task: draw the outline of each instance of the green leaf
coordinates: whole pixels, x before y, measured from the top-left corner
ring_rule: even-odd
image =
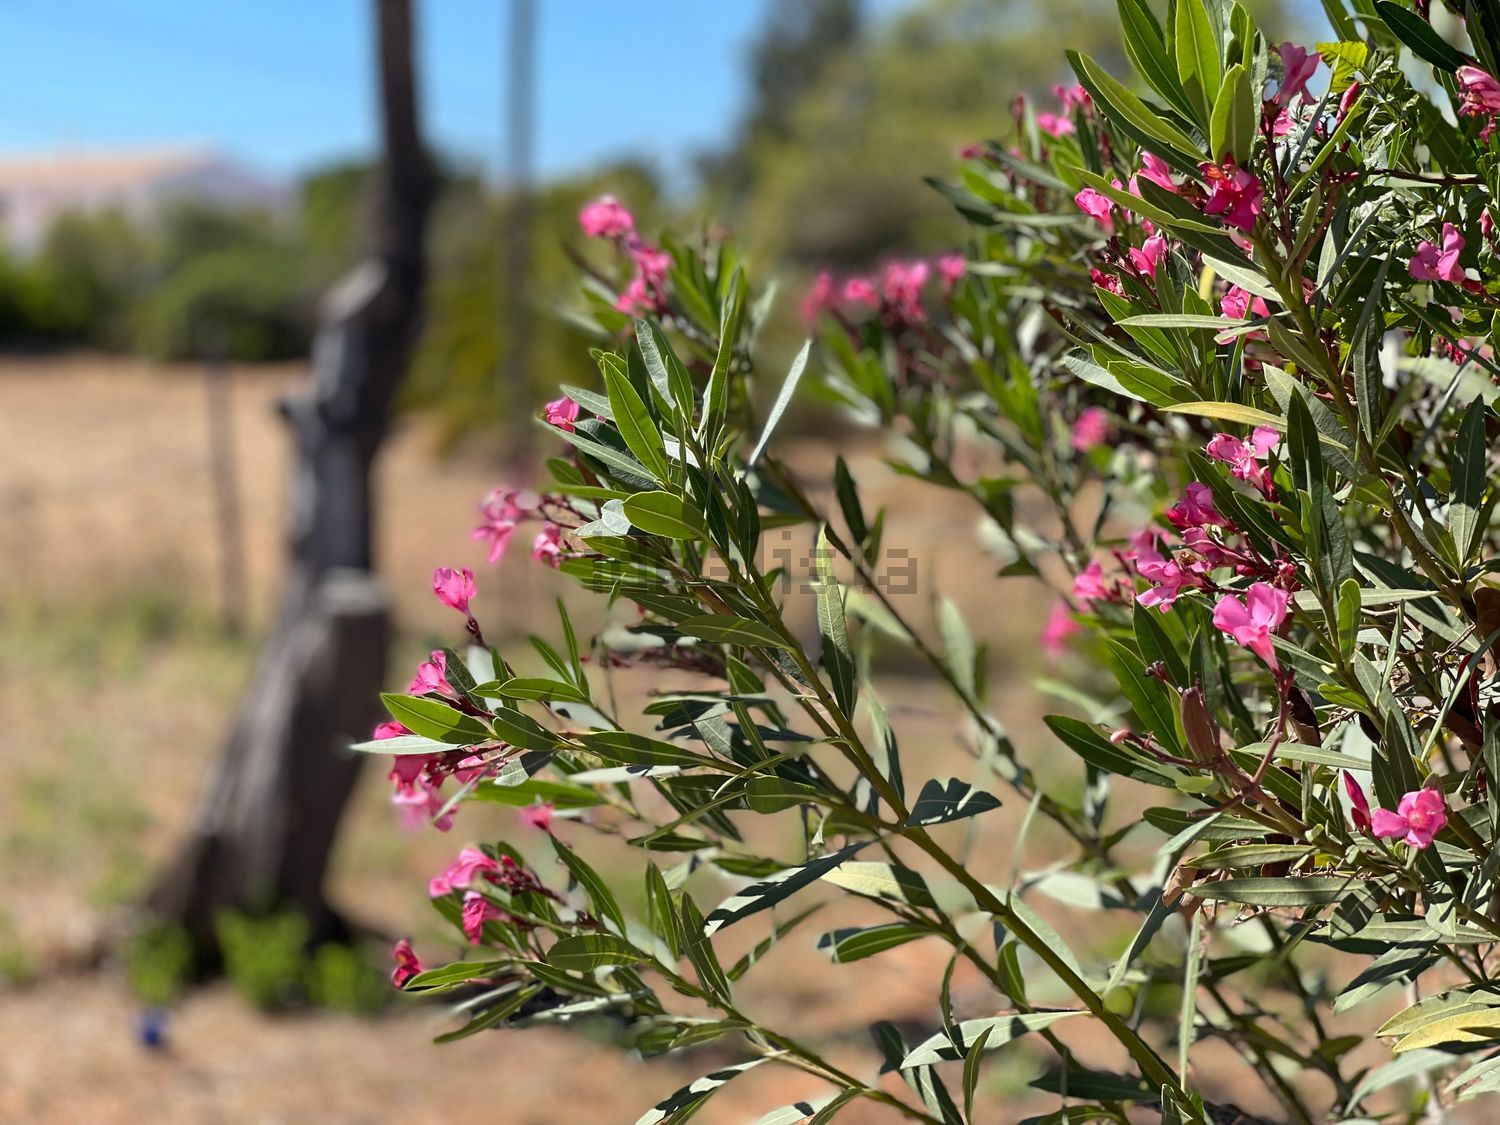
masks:
[[[1459,429],[1452,467],[1453,485],[1448,517],[1457,556],[1461,565],[1466,565],[1480,541],[1484,528],[1480,518],[1484,509],[1484,495],[1488,479],[1489,458],[1485,431],[1487,410],[1482,399],[1475,399],[1465,413]]]
[[[902,1069],[964,1058],[974,1042],[987,1033],[985,1050],[994,1050],[1029,1032],[1048,1027],[1060,1021],[1084,1013],[1074,1010],[1014,1014],[963,1021],[954,1026],[952,1037],[944,1032],[925,1040],[909,1052],[901,1062]]]
[[[691,502],[665,491],[638,492],[624,500],[622,506],[624,513],[632,525],[648,533],[676,540],[700,539],[706,534],[702,514]]]
[[[402,735],[394,738],[369,740],[351,744],[349,749],[356,752],[381,754],[394,756],[417,755],[429,756],[452,748],[450,743],[417,735]]]
[[[1218,39],[1213,24],[1203,0],[1176,0],[1174,33],[1176,68],[1184,91],[1198,113],[1198,124],[1206,130],[1213,114],[1213,100],[1222,83],[1221,62]]]
[[[471,799],[512,807],[525,807],[540,802],[550,804],[559,810],[566,810],[593,807],[602,803],[602,798],[593,790],[584,786],[556,781],[531,778],[514,785],[479,784],[471,794]]]
[[[516,677],[493,685],[479,685],[473,693],[484,698],[498,698],[535,701],[556,701],[580,703],[589,703],[589,698],[580,688],[570,683],[544,678]]]
[[[1202,911],[1194,911],[1189,936],[1186,963],[1184,972],[1179,1029],[1179,1043],[1178,1074],[1184,1074],[1188,1072],[1190,1050],[1194,1040],[1198,980],[1201,952]]]
[[[934,779],[925,784],[912,808],[906,823],[908,827],[924,826],[971,817],[1001,806],[999,799],[956,778],[950,778],[945,782]]]
[[[1167,50],[1159,23],[1145,0],[1116,0],[1126,54],[1137,71],[1156,92],[1186,116],[1192,117],[1193,108],[1182,88]]]
[[[1216,160],[1221,161],[1227,156],[1242,165],[1249,160],[1256,135],[1256,104],[1252,95],[1248,73],[1242,65],[1237,64],[1229,69],[1218,92],[1213,109],[1211,131],[1212,152]]]
[[[814,586],[821,643],[821,662],[828,674],[833,693],[841,711],[847,716],[853,716],[857,699],[857,684],[854,660],[848,638],[842,588],[832,575],[831,552],[825,526],[820,532],[815,548],[815,569],[818,579]]]
[[[609,919],[620,932],[626,930],[624,917],[616,900],[606,883],[593,868],[570,847],[554,836],[548,836],[555,854],[568,870],[575,882],[585,890],[597,916]],[[549,961],[554,964],[558,963],[549,954]]]
[[[1337,606],[1337,626],[1339,650],[1346,659],[1352,657],[1355,647],[1360,619],[1361,603],[1361,593],[1358,581],[1352,577],[1345,580],[1339,587]]]
[[[861,960],[931,934],[929,928],[906,922],[898,922],[863,928],[845,928],[823,934],[818,939],[817,948],[830,956],[833,962],[841,964]]]
[[[767,647],[791,650],[794,645],[766,624],[729,615],[705,615],[686,619],[677,626],[682,634],[713,643],[735,644],[747,647]]]
[[[477,718],[461,713],[437,699],[385,692],[380,698],[391,717],[405,726],[415,734],[434,739],[446,744],[469,744],[494,738],[492,732]]]
[[[669,478],[670,470],[663,441],[647,405],[626,377],[612,370],[605,371],[607,388],[617,427],[628,448],[646,469],[659,481],[666,482]]]
[[[1441,70],[1451,73],[1472,61],[1440,37],[1427,22],[1414,12],[1388,0],[1375,0],[1374,10],[1388,29],[1418,57]]]
[[[715,359],[704,393],[704,404],[700,426],[700,433],[709,447],[715,445],[727,417],[728,393],[728,373],[738,335],[744,307],[744,279],[742,271],[736,267],[730,279],[728,288],[721,305],[718,329],[719,341]]]
[[[970,633],[964,621],[963,613],[951,599],[944,598],[939,602],[938,625],[947,652],[949,670],[968,699],[977,699],[977,655]]]
[[[770,440],[773,432],[790,403],[807,363],[812,342],[809,338],[804,343],[792,363],[766,421],[760,437],[747,462],[747,466],[755,466]]]
[[[1203,401],[1195,401],[1163,407],[1167,412],[1188,414],[1218,420],[1241,423],[1252,426],[1267,426],[1282,432],[1287,426],[1282,418],[1259,409],[1235,403]]]
[[[651,959],[626,940],[609,934],[579,934],[559,939],[547,953],[547,964],[566,971],[587,973],[603,966],[621,966],[638,964]]]
[[[1472,1045],[1500,1042],[1500,1008],[1486,1007],[1469,1008],[1465,1005],[1465,1009],[1427,1023],[1400,1038],[1390,1049],[1397,1055],[1416,1049],[1456,1044]]]
[[[710,936],[750,915],[773,906],[831,871],[871,841],[862,840],[794,867],[789,867],[745,887],[726,898],[703,919],[703,935]]]
[[[1071,717],[1054,715],[1044,718],[1046,723],[1058,737],[1086,762],[1102,771],[1164,788],[1177,788],[1177,775],[1170,768],[1145,762],[1113,744],[1093,726]]]
[[[798,890],[829,874],[871,842],[867,840],[849,845],[842,849],[795,867],[785,869],[767,878],[751,884],[723,901],[706,917],[703,931],[706,937],[733,923],[783,901]]]
[[[1195,885],[1190,892],[1199,898],[1261,906],[1295,906],[1324,905],[1337,902],[1359,887],[1359,882],[1347,878],[1330,876],[1315,876],[1298,878],[1245,877]]]
[[[679,1089],[637,1119],[635,1125],[674,1125],[679,1122],[684,1122],[725,1084],[742,1073],[769,1060],[775,1056],[761,1056],[743,1063],[719,1068]]]
[[[1067,1096],[1077,1098],[1100,1099],[1110,1101],[1149,1101],[1159,1097],[1159,1090],[1148,1085],[1141,1079],[1128,1076],[1068,1066],[1067,1070],[1053,1070],[1030,1083],[1031,1088],[1059,1095],[1066,1091]]]
[[[1199,175],[1198,160],[1202,158],[1198,146],[1190,137],[1175,126],[1164,120],[1090,58],[1073,51],[1067,51],[1066,56],[1079,80],[1105,115],[1125,132],[1181,171],[1194,176]]]

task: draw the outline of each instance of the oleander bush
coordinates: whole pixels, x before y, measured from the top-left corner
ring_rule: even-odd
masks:
[[[936,184],[972,225],[967,251],[933,261],[894,260],[867,276],[820,275],[802,302],[814,335],[782,379],[759,393],[755,330],[770,304],[727,241],[645,241],[623,203],[599,199],[580,216],[586,233],[612,244],[619,270],[585,280],[603,389],[568,388],[540,416],[558,444],[544,491],[496,491],[475,534],[493,562],[519,531],[538,559],[633,612],[624,627],[568,620],[531,644],[548,674],[519,676],[469,612],[472,572],[439,570],[434,591],[466,619],[465,644],[432,653],[365,751],[394,755],[395,797],[408,816],[462,836],[469,802],[518,806],[558,861],[530,865],[511,841],[464,846],[428,892],[470,953],[433,968],[402,942],[394,981],[408,993],[453,994],[456,1035],[609,1016],[630,1048],[647,1056],[717,1044],[712,1072],[655,1106],[640,1121],[684,1121],[738,1073],[769,1062],[825,1079],[826,1097],[768,1113],[765,1122],[824,1121],[856,1101],[927,1122],[1014,1119],[986,1100],[985,1070],[1022,1038],[1051,1060],[1035,1091],[1056,1107],[1043,1121],[1244,1121],[1223,1092],[1260,1082],[1288,1121],[1414,1120],[1500,1086],[1500,988],[1490,977],[1500,926],[1497,662],[1500,598],[1492,587],[1496,283],[1500,6],[1476,0],[1433,11],[1384,0],[1324,0],[1335,42],[1269,45],[1239,2],[1118,0],[1129,76],[1069,53],[1077,82],[1040,111],[1021,102],[1008,140],[969,146],[957,182]],[[1055,605],[1041,643],[1058,653],[1045,740],[1013,741],[991,703],[982,653],[953,604],[892,596],[884,520],[834,453],[813,489],[778,460],[775,427],[802,384],[816,384],[857,420],[887,434],[897,470],[971,504],[987,531],[971,560],[1022,599],[1044,586]],[[913,942],[947,950],[925,1039],[882,1021],[868,1030],[885,1066],[850,1070],[745,1005],[743,983],[773,946],[793,944],[857,991],[863,962]],[[912,745],[878,696],[870,660],[906,646],[968,727],[955,747]],[[1097,932],[1120,940],[1074,952],[1048,919],[1058,899],[1099,912]],[[1006,852],[1046,821],[1063,842],[1045,873],[1022,873]],[[786,616],[789,578],[815,592],[818,641],[809,647]],[[616,705],[617,669],[650,668],[654,692],[627,713]],[[788,529],[808,550],[812,574],[787,574],[765,547]],[[840,898],[884,917],[861,928],[817,928]],[[987,1008],[954,1003],[957,972],[988,988]],[[1015,834],[977,838],[971,830],[1004,804]],[[962,778],[934,772],[966,753]]]

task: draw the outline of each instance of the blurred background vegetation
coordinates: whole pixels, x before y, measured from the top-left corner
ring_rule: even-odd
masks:
[[[1053,84],[1067,80],[1059,44],[1070,44],[1119,67],[1113,5],[1095,0],[921,0],[880,21],[869,18],[860,0],[776,0],[749,54],[749,107],[716,151],[702,153],[688,182],[666,185],[651,167],[628,164],[531,189],[531,267],[524,300],[537,310],[528,369],[535,386],[515,387],[498,376],[509,278],[500,267],[504,234],[516,201],[496,191],[471,167],[449,161],[432,239],[433,285],[426,330],[407,392],[408,407],[435,407],[446,440],[522,418],[558,382],[589,383],[591,363],[566,317],[551,314],[572,300],[573,255],[585,251],[575,223],[580,204],[605,190],[628,202],[646,231],[668,224],[688,234],[714,215],[748,245],[760,276],[776,275],[794,291],[818,268],[860,269],[889,254],[934,251],[960,244],[964,230],[950,207],[920,180],[916,169],[942,176],[960,146],[984,139],[1005,140],[1018,90],[1050,105]],[[34,254],[0,256],[0,348],[88,347],[170,361],[220,356],[248,362],[306,356],[320,296],[355,256],[368,168],[341,163],[315,171],[296,185],[290,206],[273,215],[183,205],[144,228],[113,212],[71,215],[56,223]],[[1259,0],[1257,17],[1272,30],[1287,25],[1279,0]],[[796,333],[795,300],[783,300],[778,326],[785,335]]]

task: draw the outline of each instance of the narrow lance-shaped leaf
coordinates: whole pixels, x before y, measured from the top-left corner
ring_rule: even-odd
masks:
[[[831,872],[865,847],[871,841],[862,841],[795,867],[785,869],[767,878],[751,884],[725,900],[705,918],[704,935],[710,935],[727,926],[783,901],[797,891]]]
[[[761,436],[748,459],[748,466],[754,466],[767,446],[778,423],[789,406],[808,361],[812,341],[808,338],[794,359],[765,423]]]

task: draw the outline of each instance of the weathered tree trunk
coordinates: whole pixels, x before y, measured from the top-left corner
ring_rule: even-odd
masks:
[[[330,293],[320,317],[309,385],[281,403],[294,441],[295,469],[291,485],[287,576],[275,622],[184,847],[148,898],[151,913],[188,928],[207,967],[217,958],[214,918],[225,909],[257,910],[290,906],[306,915],[314,942],[340,938],[345,927],[323,897],[323,881],[341,813],[354,784],[360,762],[343,748],[370,730],[383,681],[390,626],[387,602],[372,569],[372,467],[418,332],[424,283],[424,231],[433,193],[433,173],[419,133],[409,0],[375,0],[383,153],[368,256]]]

